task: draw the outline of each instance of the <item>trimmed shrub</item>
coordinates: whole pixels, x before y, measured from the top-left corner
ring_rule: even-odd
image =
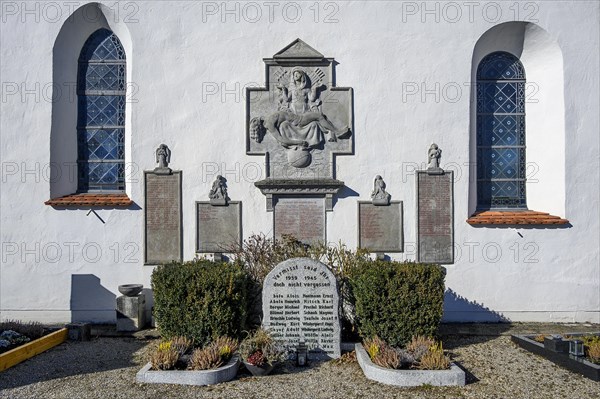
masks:
[[[152,274],[152,288],[154,292],[154,316],[161,334],[166,340],[175,336],[183,336],[193,340],[195,345],[203,346],[222,335],[237,337],[246,329],[248,276],[240,265],[199,260],[182,263],[174,263],[158,266]]]
[[[368,261],[362,263],[352,271],[349,280],[356,309],[357,323],[360,335],[365,338],[378,336],[392,346],[397,347],[404,347],[414,335],[435,336],[442,316],[443,306],[445,269],[438,265],[428,264],[390,262],[380,261]]]

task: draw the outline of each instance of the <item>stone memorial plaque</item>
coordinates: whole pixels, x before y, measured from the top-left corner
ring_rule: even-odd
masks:
[[[162,174],[146,171],[144,175],[145,203],[144,209],[145,223],[145,252],[144,256],[145,264],[159,264],[175,260],[180,262],[183,256],[182,249],[182,206],[181,193],[182,171],[174,171],[170,174]]]
[[[280,263],[267,275],[263,285],[263,327],[272,331],[274,337],[288,349],[295,350],[299,342],[305,342],[308,347],[308,359],[324,359],[340,357],[341,348],[340,323],[338,311],[339,307],[339,301],[336,278],[327,266],[315,260],[307,258],[293,258]]]
[[[242,203],[238,201],[230,201],[227,206],[214,206],[209,202],[196,202],[196,215],[197,227],[196,252],[203,253],[220,253],[227,252],[234,245],[241,245],[242,241],[242,228],[241,221]]]
[[[421,262],[449,264],[454,263],[453,188],[453,171],[445,171],[432,174],[425,171],[417,171],[417,187],[416,191],[417,197],[417,260]]]
[[[282,235],[287,234],[292,235],[302,242],[309,244],[321,241],[326,241],[325,225],[325,199],[306,197],[302,198],[294,197],[279,197],[274,208],[274,235],[275,239],[281,239]]]
[[[359,247],[368,249],[372,252],[403,252],[403,205],[402,201],[392,201],[388,206],[379,206],[375,205],[370,201],[358,201],[358,213]]]

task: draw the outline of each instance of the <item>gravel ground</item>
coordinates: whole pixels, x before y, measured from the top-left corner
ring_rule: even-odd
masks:
[[[287,365],[277,368],[271,376],[254,378],[241,369],[235,381],[208,387],[192,387],[156,384],[139,384],[135,382],[135,374],[145,362],[146,352],[158,341],[132,338],[96,338],[88,342],[67,342],[10,369],[0,373],[0,398],[127,398],[297,398],[301,399],[326,398],[471,398],[475,399],[494,398],[574,398],[600,398],[600,383],[562,369],[550,362],[518,347],[511,342],[509,334],[517,331],[493,331],[493,335],[482,335],[480,326],[474,335],[448,335],[444,337],[444,347],[467,372],[467,387],[431,387],[405,388],[391,387],[367,380],[356,363],[335,364],[331,362],[313,364],[306,370]],[[559,332],[556,326],[544,328],[546,333]],[[538,327],[530,331],[540,332]],[[566,330],[575,331],[574,327]]]

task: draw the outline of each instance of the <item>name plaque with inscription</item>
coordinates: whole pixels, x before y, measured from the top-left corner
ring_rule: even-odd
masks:
[[[279,240],[284,234],[292,235],[301,242],[308,244],[313,244],[320,241],[326,241],[325,224],[325,202],[324,198],[309,198],[291,197],[279,197],[274,207],[274,237]]]
[[[418,262],[449,264],[454,263],[454,253],[453,176],[453,171],[445,171],[436,174],[432,174],[425,171],[417,171],[417,230],[417,258]]]
[[[403,252],[403,205],[402,201],[392,201],[388,206],[379,206],[375,205],[370,201],[358,201],[358,213],[359,221],[358,225],[359,235],[359,247],[368,249],[373,252]]]
[[[235,246],[241,246],[242,242],[242,203],[238,201],[229,201],[227,206],[215,206],[208,202],[200,201],[196,203],[196,217],[197,227],[196,252],[201,253],[221,253],[230,251]]]
[[[146,171],[144,175],[145,203],[144,209],[145,223],[145,243],[144,264],[159,264],[174,261],[181,261],[183,257],[182,246],[182,216],[181,195],[182,171],[174,171],[170,174],[163,174]]]
[[[289,350],[294,351],[300,342],[305,342],[308,349],[308,359],[327,359],[340,357],[341,353],[340,321],[338,312],[339,302],[336,278],[325,264],[309,258],[293,258],[280,263],[267,275],[263,285],[263,327],[270,330],[276,340]]]

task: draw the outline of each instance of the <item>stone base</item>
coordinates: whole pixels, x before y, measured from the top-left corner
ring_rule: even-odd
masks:
[[[117,331],[138,331],[144,328],[146,323],[145,310],[145,294],[139,294],[138,296],[134,297],[121,296],[116,299],[117,304],[116,313],[117,322],[116,327]]]
[[[88,323],[70,323],[65,326],[68,330],[68,339],[76,341],[89,341],[91,336],[91,325]]]
[[[564,353],[568,353],[569,351],[569,342],[561,339],[560,337],[556,339],[545,337],[544,340],[544,345],[545,349],[555,352]]]
[[[444,174],[444,170],[443,169],[438,167],[439,168],[429,168],[426,170],[428,175],[442,175]]]
[[[179,370],[159,371],[151,370],[151,363],[146,364],[136,375],[136,381],[142,383],[157,383],[168,384],[191,385],[211,385],[229,381],[235,378],[237,374],[240,362],[238,355],[234,355],[227,364],[217,369],[196,371],[192,370]]]
[[[219,198],[215,199],[210,199],[210,205],[215,206],[227,206],[228,204],[228,200],[225,198]]]
[[[386,206],[390,205],[391,196],[388,193],[385,197],[381,198],[376,198],[372,199],[372,204],[376,206]]]
[[[172,169],[167,167],[162,168],[158,167],[154,169],[153,172],[154,173],[158,175],[171,175],[172,173]]]
[[[464,386],[466,382],[465,372],[455,364],[451,363],[449,370],[400,370],[383,368],[374,364],[361,344],[357,343],[355,346],[357,360],[365,375],[369,379],[385,384],[399,386],[420,386],[426,384],[436,386]]]

